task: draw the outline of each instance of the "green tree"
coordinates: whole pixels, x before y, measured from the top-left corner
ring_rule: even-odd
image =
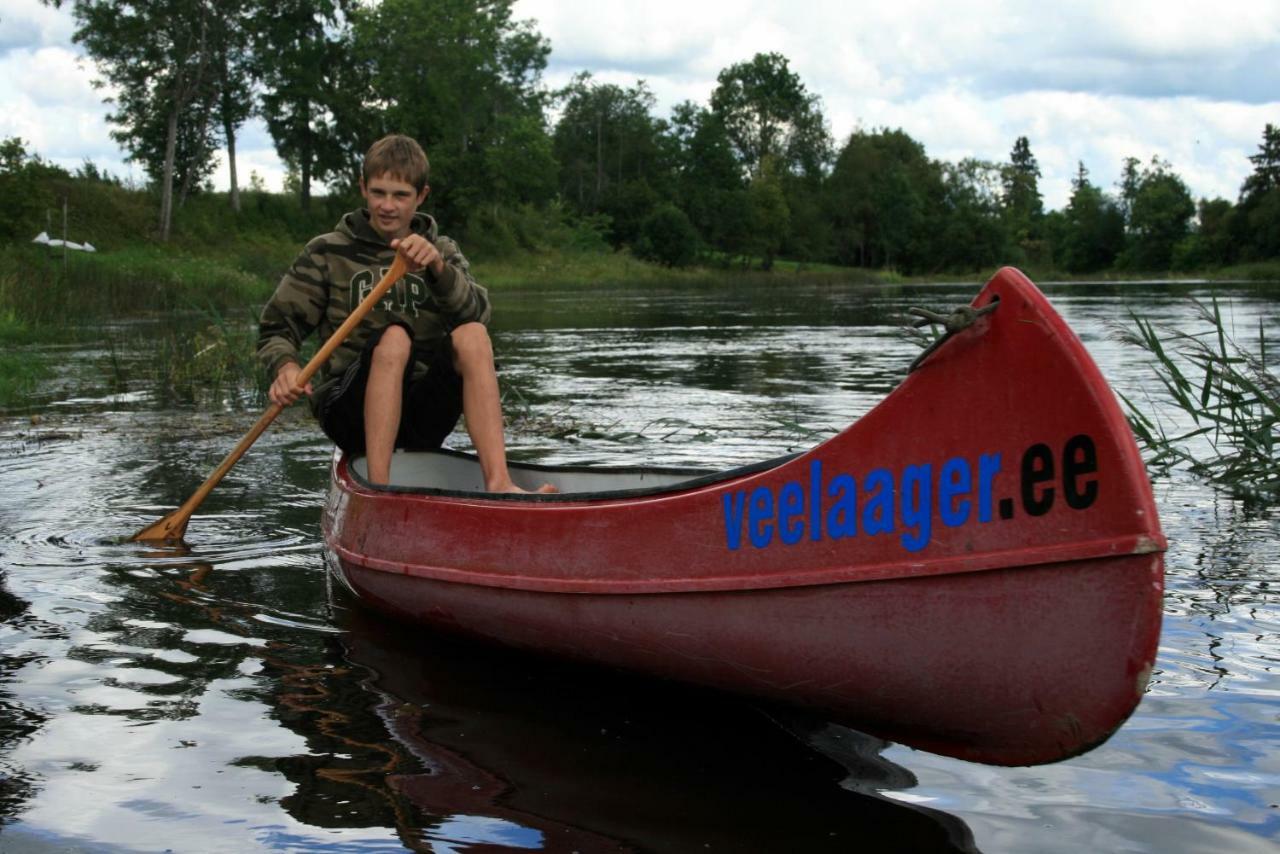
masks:
[[[1038,188],[1038,181],[1041,175],[1038,163],[1031,151],[1027,136],[1020,136],[1016,140],[1010,156],[1010,162],[1003,167],[1001,176],[1003,192],[1002,197],[1003,209],[1008,231],[1014,242],[1026,256],[1034,258],[1039,252],[1038,242],[1041,221],[1044,215],[1042,198]]]
[[[31,240],[39,230],[45,227],[47,212],[56,205],[57,200],[49,179],[66,178],[68,174],[59,167],[46,163],[37,155],[28,151],[26,142],[17,136],[0,141],[0,238],[24,242]]]
[[[704,241],[731,256],[744,252],[750,229],[747,215],[746,184],[725,127],[719,117],[705,108],[687,101],[675,106],[669,126],[675,177],[675,197]]]
[[[352,181],[361,141],[366,145],[373,140],[362,105],[373,100],[367,81],[367,68],[354,44],[348,16],[355,12],[354,0],[283,0],[259,5],[253,17],[255,71],[263,84],[259,111],[265,121],[278,155],[298,177],[298,191],[303,210],[310,209],[313,181]]]
[[[748,175],[757,175],[768,157],[775,158],[779,167],[786,171],[817,176],[823,173],[830,159],[831,143],[818,96],[809,93],[799,77],[790,70],[788,60],[779,53],[761,53],[746,62],[733,65],[721,71],[711,98],[711,109],[722,122],[743,169]]]
[[[1267,123],[1258,153],[1249,157],[1255,169],[1245,180],[1241,189],[1235,226],[1242,249],[1242,256],[1250,261],[1280,257],[1280,127]]]
[[[174,177],[179,168],[180,144],[185,164],[184,178],[189,182],[205,168],[212,153],[204,106],[209,103],[215,86],[214,57],[218,13],[211,0],[154,0],[145,4],[123,0],[74,0],[72,7],[77,26],[74,40],[83,44],[107,82],[116,87],[115,108],[108,119],[120,128],[113,134],[129,147],[132,158],[141,160],[160,187],[159,235],[163,241],[169,238],[174,201]],[[51,5],[62,6],[62,0],[44,0]]]
[[[786,172],[782,176],[783,191],[790,215],[790,227],[780,252],[786,257],[800,261],[825,260],[831,257],[834,244],[834,233],[825,208],[824,181],[820,178]]]
[[[667,135],[667,124],[651,116],[655,98],[643,81],[630,88],[594,82],[589,74],[581,73],[561,94],[563,109],[554,131],[554,150],[560,165],[560,193],[582,214],[606,213],[614,224],[614,241],[623,244],[637,239],[641,222],[653,211],[660,198],[672,195],[672,161],[675,144]]]
[[[1176,246],[1172,263],[1174,269],[1189,270],[1198,270],[1232,263],[1237,258],[1237,249],[1233,234],[1237,208],[1227,200],[1218,198],[1213,200],[1201,199],[1197,205],[1197,211],[1192,232]]]
[[[746,249],[761,258],[761,270],[771,270],[778,254],[790,234],[791,226],[791,212],[787,202],[780,173],[781,169],[774,158],[767,156],[757,172],[752,178],[748,188],[749,218],[751,240]]]
[[[1000,193],[1002,168],[992,162],[969,158],[955,164],[942,164],[943,203],[938,213],[937,240],[932,243],[928,267],[937,270],[977,270],[994,266],[1003,260],[1009,241],[1003,216]]]
[[[180,209],[191,192],[202,186],[214,170],[213,155],[219,142],[210,119],[212,98],[216,96],[216,90],[210,86],[205,88],[198,100],[191,103],[178,114],[170,170],[173,193],[172,210]],[[110,135],[130,152],[130,159],[141,164],[154,184],[159,187],[164,180],[167,156],[169,117],[166,113],[147,109],[147,105],[139,105],[140,110],[131,122],[112,131]]]
[[[522,158],[497,156],[494,150],[529,142],[545,132],[545,99],[540,80],[551,47],[530,22],[513,19],[514,0],[440,0],[428,5],[416,0],[385,0],[376,6],[362,6],[354,13],[355,53],[369,66],[369,121],[364,145],[382,133],[394,131],[410,134],[425,147],[432,163],[432,203],[454,228],[464,228],[469,214],[493,203],[512,201],[503,197],[511,191],[540,195],[542,185],[536,179],[522,180],[514,173]],[[539,140],[534,146],[538,162],[547,167],[545,143]]]
[[[1129,217],[1128,243],[1120,259],[1121,265],[1131,270],[1154,271],[1171,269],[1175,246],[1189,234],[1191,221],[1196,211],[1192,197],[1184,182],[1172,170],[1170,164],[1155,157],[1149,166],[1138,174],[1133,192]]]
[[[1125,225],[1126,230],[1129,229],[1134,202],[1138,193],[1142,177],[1140,160],[1134,157],[1126,157],[1122,164],[1121,177],[1117,183],[1119,191],[1119,202]]]
[[[522,203],[541,204],[553,198],[557,190],[556,176],[559,165],[554,155],[553,144],[540,115],[528,113],[501,116],[495,124],[492,142],[484,151],[484,171],[491,194],[491,201],[510,205]]]
[[[1090,181],[1084,163],[1079,163],[1077,175],[1073,182],[1073,192],[1064,211],[1065,219],[1056,254],[1058,262],[1067,270],[1074,273],[1094,272],[1112,266],[1124,246],[1124,216],[1119,206]]]
[[[253,113],[255,99],[244,96],[253,90],[257,81],[251,40],[254,26],[253,16],[258,8],[253,0],[225,0],[220,4],[221,16],[216,19],[213,63],[214,81],[216,89],[216,120],[219,124],[226,149],[229,174],[229,200],[233,211],[241,211],[236,146],[238,130]]]
[[[825,185],[826,205],[832,228],[835,256],[841,263],[866,267],[894,266],[909,271],[930,267],[928,216],[941,207],[944,192],[941,168],[927,157],[923,146],[903,131],[882,129],[874,132],[856,131],[848,138]]]

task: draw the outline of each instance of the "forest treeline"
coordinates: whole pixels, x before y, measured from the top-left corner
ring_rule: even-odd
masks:
[[[384,132],[405,132],[423,143],[432,159],[432,207],[452,232],[497,251],[533,248],[536,221],[551,220],[663,264],[752,263],[769,268],[777,258],[923,273],[978,270],[1007,262],[1070,272],[1195,270],[1280,258],[1280,127],[1268,124],[1237,199],[1194,199],[1184,180],[1162,159],[1126,158],[1116,187],[1097,187],[1081,162],[1069,201],[1062,210],[1045,210],[1038,184],[1041,174],[1028,137],[1012,139],[1008,161],[938,161],[903,129],[858,129],[842,140],[833,139],[820,102],[779,53],[758,54],[721,70],[708,103],[681,102],[665,117],[655,114],[655,97],[642,80],[630,86],[601,82],[584,72],[556,92],[541,81],[552,48],[533,22],[515,19],[512,0],[269,0],[68,0],[78,26],[76,36],[111,87],[113,135],[149,175],[158,240],[169,239],[175,210],[210,190],[209,179],[220,151],[231,165],[228,205],[239,213],[243,180],[235,168],[237,135],[251,115],[263,118],[304,212],[316,196],[352,197],[363,150]],[[0,153],[0,234],[27,238],[40,201],[39,178],[60,172],[11,138]],[[78,178],[110,181],[87,163]]]

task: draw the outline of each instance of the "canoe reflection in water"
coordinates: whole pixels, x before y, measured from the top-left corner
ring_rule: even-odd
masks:
[[[673,683],[642,680],[588,665],[568,664],[443,637],[369,614],[340,592],[335,595],[335,623],[345,630],[337,642],[346,666],[355,670],[330,684],[352,686],[363,670],[364,710],[359,696],[313,704],[319,709],[351,708],[346,721],[322,721],[326,739],[378,742],[387,731],[386,762],[283,769],[300,787],[283,805],[308,824],[334,820],[333,799],[356,799],[353,786],[366,787],[366,808],[394,812],[401,840],[412,848],[443,850],[647,851],[974,851],[972,835],[959,818],[878,797],[876,791],[908,789],[916,783],[910,772],[878,756],[886,743],[793,710],[757,707],[728,695]],[[350,747],[314,744],[312,763],[326,750],[353,756]]]

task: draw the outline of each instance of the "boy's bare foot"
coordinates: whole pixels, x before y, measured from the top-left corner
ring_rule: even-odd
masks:
[[[531,494],[529,490],[524,489],[511,482],[495,487],[487,487],[488,492],[512,494]],[[560,491],[550,483],[545,483],[537,489],[531,492],[538,494],[555,494]]]

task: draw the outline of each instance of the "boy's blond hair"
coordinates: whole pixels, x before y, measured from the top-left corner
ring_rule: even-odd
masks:
[[[419,192],[426,186],[429,175],[429,163],[425,152],[413,138],[399,134],[391,134],[379,139],[368,150],[363,161],[362,176],[366,186],[371,180],[385,176],[408,183]]]

